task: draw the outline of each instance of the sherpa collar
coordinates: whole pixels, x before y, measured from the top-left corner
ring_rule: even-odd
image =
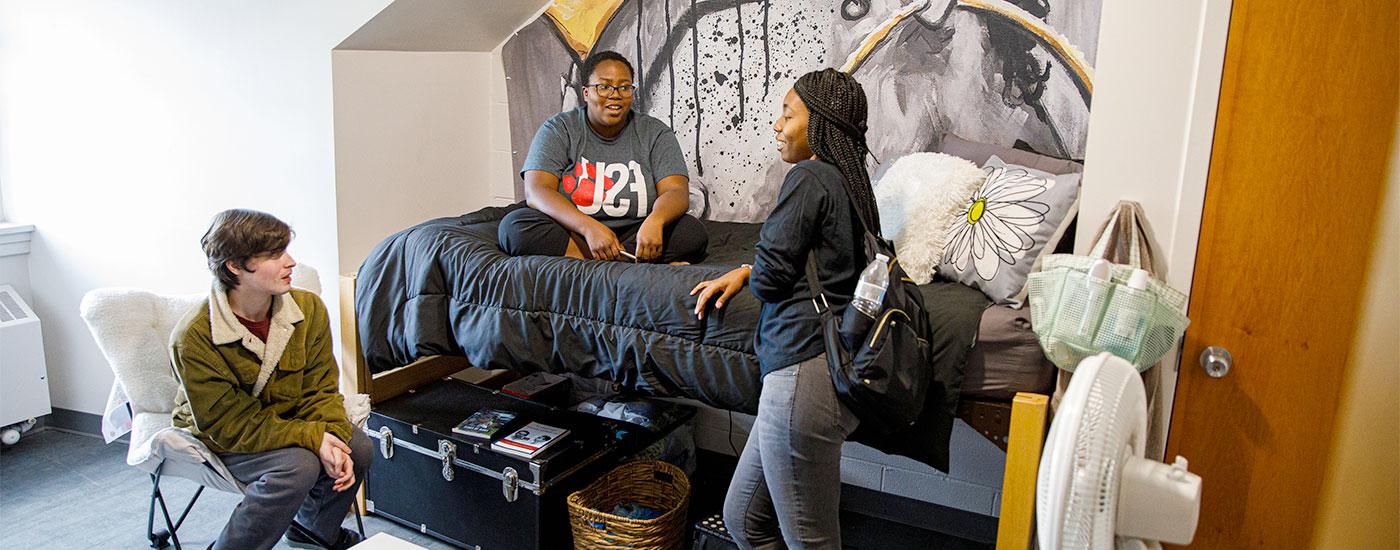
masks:
[[[229,305],[226,291],[217,282],[212,286],[209,304],[209,314],[211,326],[211,338],[216,346],[241,341],[243,346],[259,358],[261,365],[252,394],[255,398],[261,393],[277,366],[294,330],[294,324],[304,320],[304,315],[289,293],[273,296],[272,314],[266,343],[250,332],[238,319]]]

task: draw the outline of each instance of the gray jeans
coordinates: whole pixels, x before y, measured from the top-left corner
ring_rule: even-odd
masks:
[[[726,526],[741,548],[839,549],[841,545],[839,524],[840,462],[842,444],[858,425],[858,420],[850,410],[838,401],[831,380],[826,359],[824,355],[769,373],[764,377],[756,420],[740,458],[727,494],[723,512]]]
[[[237,506],[214,545],[215,549],[271,549],[288,529],[294,517],[299,524],[312,530],[333,545],[339,536],[339,529],[373,458],[373,446],[366,435],[356,428],[349,442],[356,480],[354,487],[338,492],[332,489],[334,479],[324,473],[318,454],[301,447],[292,447],[257,453],[219,453],[220,458],[235,478],[246,485],[242,502]]]

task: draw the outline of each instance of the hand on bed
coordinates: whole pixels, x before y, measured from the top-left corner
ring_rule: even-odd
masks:
[[[637,246],[635,256],[639,262],[649,262],[657,260],[661,255],[663,248],[664,225],[653,216],[649,216],[641,225],[636,235]]]
[[[590,258],[598,260],[616,260],[622,251],[622,247],[615,233],[610,228],[596,221],[583,235],[588,246]]]
[[[741,290],[747,282],[751,269],[747,267],[739,267],[718,278],[701,282],[689,294],[693,296],[698,295],[695,313],[698,319],[703,319],[707,303],[713,298],[717,298],[715,302],[715,309],[722,309],[725,303]]]

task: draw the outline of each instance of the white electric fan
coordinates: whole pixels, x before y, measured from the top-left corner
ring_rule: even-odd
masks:
[[[1143,458],[1147,429],[1145,390],[1136,369],[1128,362],[1105,352],[1081,361],[1053,420],[1039,470],[1037,493],[1038,540],[1041,550],[1092,550],[1160,548],[1160,542],[1189,545],[1198,523],[1202,478],[1188,471],[1186,458],[1179,457],[1170,465]]]

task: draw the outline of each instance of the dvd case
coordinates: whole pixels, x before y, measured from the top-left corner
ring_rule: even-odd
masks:
[[[487,439],[491,438],[494,434],[506,426],[516,415],[512,412],[487,408],[476,412],[453,428],[452,432],[472,437]]]
[[[511,454],[528,458],[532,458],[564,438],[570,432],[566,429],[549,426],[536,422],[532,422],[517,430],[492,444],[492,448]]]

